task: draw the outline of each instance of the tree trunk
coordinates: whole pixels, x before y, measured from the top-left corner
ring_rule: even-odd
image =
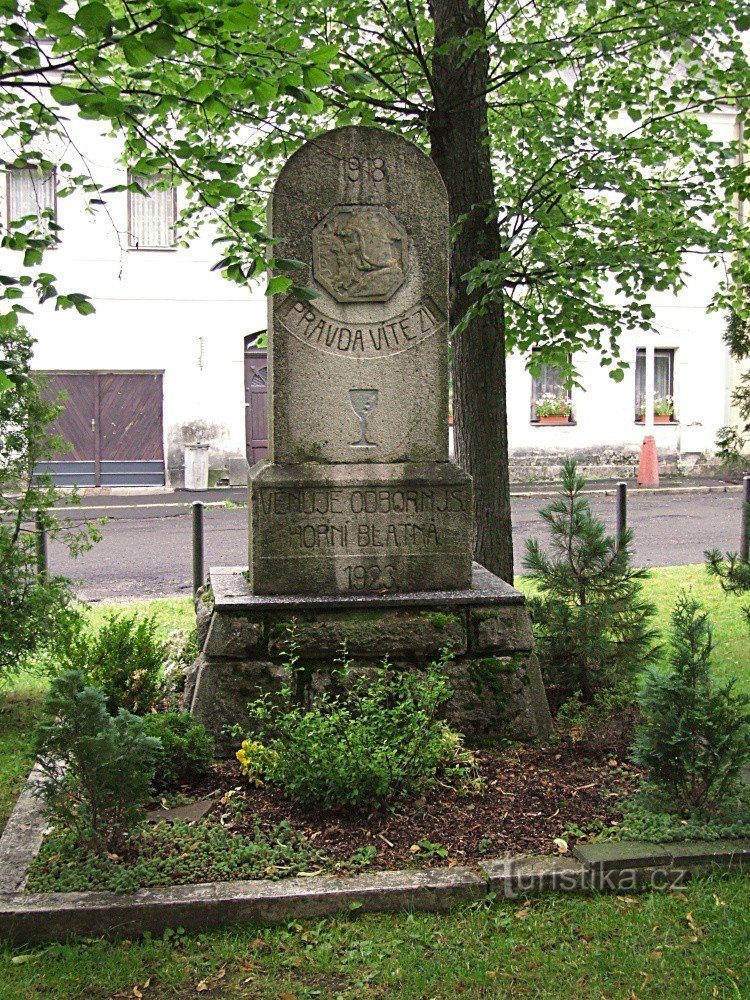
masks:
[[[432,61],[434,110],[428,123],[432,157],[449,191],[451,223],[456,228],[451,257],[451,326],[455,328],[481,293],[469,294],[463,275],[484,260],[497,258],[501,248],[487,131],[487,94],[489,54],[481,48],[467,57],[460,43],[442,54],[435,54]],[[472,476],[474,485],[474,554],[477,561],[512,584],[513,570],[507,435],[504,316],[502,304],[493,304],[452,339],[452,366],[457,462]],[[478,31],[485,36],[484,4],[470,0],[429,0],[435,27],[435,48]]]

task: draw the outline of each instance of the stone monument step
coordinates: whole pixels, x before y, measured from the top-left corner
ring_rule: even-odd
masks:
[[[279,595],[251,594],[247,577],[247,567],[214,567],[209,571],[215,609],[220,610],[244,609],[262,611],[283,611],[291,606],[300,611],[308,609],[385,608],[419,606],[443,606],[524,604],[523,594],[479,564],[472,563],[472,587],[464,589],[410,592]]]

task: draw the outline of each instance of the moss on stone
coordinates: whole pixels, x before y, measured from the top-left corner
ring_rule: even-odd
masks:
[[[311,463],[325,463],[325,458],[322,447],[318,442],[301,443],[296,449],[293,449],[287,460],[290,464]]]
[[[487,657],[470,661],[468,673],[476,694],[482,698],[488,690],[499,713],[505,710],[509,701],[509,696],[506,685],[508,676],[516,671],[518,667],[513,663],[514,658]]]
[[[429,623],[434,627],[438,629],[445,629],[453,625],[460,627],[463,625],[463,619],[458,615],[451,613],[438,611],[432,612],[425,612],[424,616]]]

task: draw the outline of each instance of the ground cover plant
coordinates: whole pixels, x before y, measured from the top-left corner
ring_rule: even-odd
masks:
[[[125,892],[141,888],[201,882],[280,878],[321,871],[325,856],[301,834],[283,821],[267,832],[257,827],[251,837],[238,837],[223,825],[211,825],[178,820],[141,827],[117,847],[119,852],[91,853],[68,834],[53,835],[46,840],[29,873],[27,888],[31,892],[101,890]]]

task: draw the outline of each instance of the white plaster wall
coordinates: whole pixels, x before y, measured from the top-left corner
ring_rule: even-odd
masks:
[[[221,251],[211,246],[210,227],[187,248],[160,251],[130,250],[127,246],[127,194],[108,195],[106,208],[88,214],[82,195],[58,200],[58,221],[63,227],[61,247],[47,255],[44,267],[57,275],[59,291],[83,291],[92,296],[97,312],[89,317],[37,305],[27,324],[38,340],[35,367],[54,370],[164,370],[165,457],[174,470],[182,465],[182,444],[198,438],[211,444],[211,466],[225,466],[228,457],[245,454],[243,338],[266,327],[266,301],[259,287],[245,290],[210,272]],[[653,296],[658,332],[653,345],[675,349],[675,393],[678,424],[654,428],[659,449],[697,452],[712,448],[717,429],[728,422],[729,358],[722,338],[724,317],[706,312],[720,275],[699,256],[690,257],[691,277],[681,294]],[[646,335],[632,333],[621,337],[622,354],[632,365],[622,384],[613,383],[595,356],[576,358],[584,388],[573,390],[575,425],[545,428],[530,422],[531,377],[520,354],[508,358],[508,408],[511,451],[595,449],[605,447],[638,447],[644,430],[634,422],[635,348],[647,346]],[[71,122],[78,149],[84,149],[93,174],[107,186],[125,182],[125,173],[116,163],[118,144],[94,122]],[[718,136],[733,137],[734,115],[718,113],[710,120]],[[67,148],[65,159],[76,159]]]
[[[622,383],[615,383],[600,366],[598,355],[580,354],[575,359],[581,378],[582,388],[573,388],[572,395],[574,424],[567,426],[543,426],[530,423],[532,380],[525,366],[529,356],[514,354],[508,360],[508,384],[509,444],[512,449],[553,448],[588,449],[603,445],[637,446],[643,438],[643,425],[635,423],[635,351],[652,341],[655,347],[675,350],[674,385],[676,424],[654,426],[657,446],[673,450],[696,452],[712,449],[717,430],[727,422],[728,353],[723,340],[724,316],[706,311],[719,275],[704,261],[695,259],[692,265],[693,276],[679,296],[652,297],[658,334],[626,333],[620,339],[622,357],[631,364]]]
[[[43,268],[56,274],[58,291],[81,291],[91,296],[97,313],[83,318],[75,310],[55,311],[51,305],[33,305],[34,315],[27,317],[26,325],[38,340],[33,364],[40,370],[164,370],[164,455],[172,466],[182,466],[181,443],[199,438],[211,444],[212,465],[221,465],[225,457],[245,454],[243,337],[266,328],[266,300],[259,285],[245,290],[210,271],[221,250],[210,245],[213,234],[208,226],[189,247],[172,250],[134,250],[127,247],[127,193],[107,194],[106,207],[87,213],[85,198],[80,194],[58,199],[58,222],[63,228],[60,248],[47,253]],[[116,164],[118,145],[93,123],[75,122],[76,146],[86,150],[87,161],[96,179],[106,186],[125,183],[126,172]],[[13,267],[10,252],[2,250],[3,262]],[[64,158],[74,161],[67,149]]]

